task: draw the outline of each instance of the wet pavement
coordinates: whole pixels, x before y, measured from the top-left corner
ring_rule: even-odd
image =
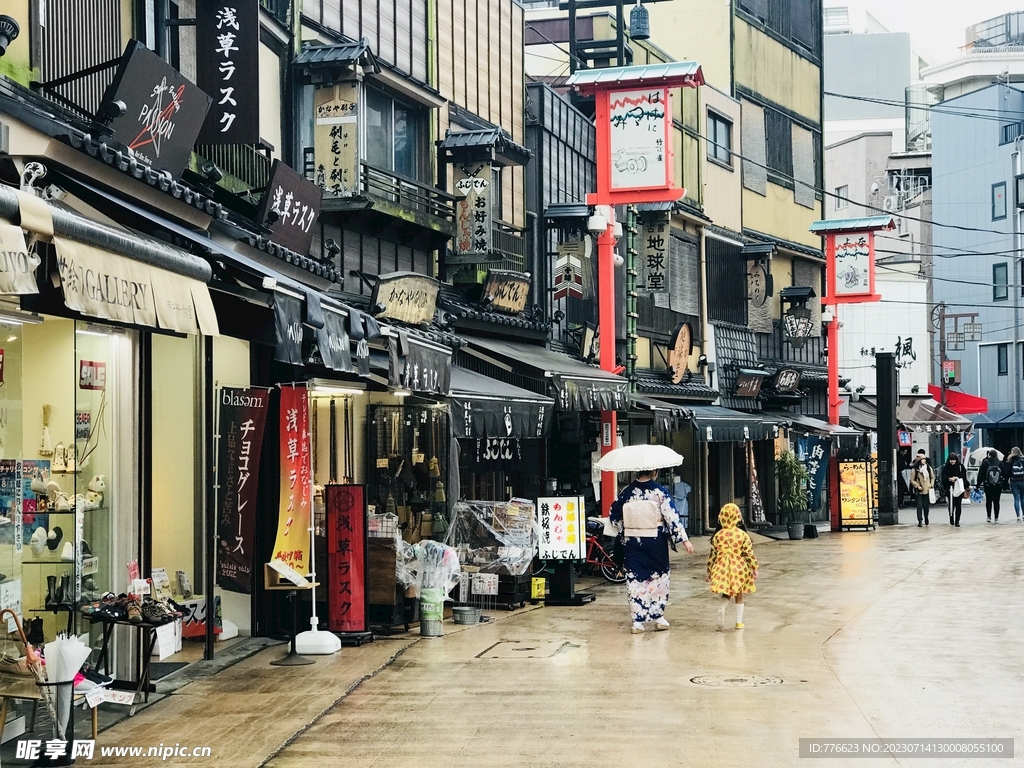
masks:
[[[816,540],[774,542],[758,537],[754,547],[762,565],[757,593],[749,598],[742,630],[715,631],[716,600],[702,581],[707,540],[698,541],[698,555],[675,557],[669,631],[630,635],[624,586],[596,585],[597,602],[578,608],[536,608],[499,614],[498,622],[461,629],[447,623],[444,638],[397,637],[350,649],[310,667],[282,668],[267,665],[282,650],[268,649],[211,678],[186,685],[156,705],[100,734],[100,744],[208,743],[213,749],[213,760],[94,759],[103,765],[329,766],[397,768],[408,766],[781,766],[819,763],[798,757],[799,737],[1013,737],[1024,750],[1022,663],[1024,652],[1024,524],[1009,522],[987,526],[981,508],[966,507],[962,528],[950,528],[941,509],[926,529],[907,525],[870,532],[827,534]],[[843,760],[840,767],[918,764],[917,759]],[[1007,765],[1013,761],[941,758],[924,765]]]

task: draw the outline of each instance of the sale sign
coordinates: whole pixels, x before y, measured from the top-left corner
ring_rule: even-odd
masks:
[[[309,428],[309,408],[307,386],[281,386],[280,417],[280,488],[278,529],[272,557],[284,562],[300,574],[308,575],[310,567],[309,553],[312,495],[311,452]]]
[[[104,390],[106,385],[106,363],[86,360],[80,360],[79,383],[79,388],[85,390]]]

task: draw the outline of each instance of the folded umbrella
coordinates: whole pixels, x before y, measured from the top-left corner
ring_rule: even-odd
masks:
[[[640,472],[678,466],[682,464],[684,457],[667,446],[659,445],[635,445],[615,449],[604,455],[596,464],[596,468],[602,471],[627,472]]]

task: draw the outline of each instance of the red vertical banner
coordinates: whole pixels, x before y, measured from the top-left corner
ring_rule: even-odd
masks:
[[[309,404],[307,386],[281,386],[280,417],[280,492],[278,528],[272,557],[286,563],[301,574],[308,575],[310,568],[310,535],[312,500],[312,486],[309,417]]]
[[[364,487],[360,485],[327,485],[325,489],[325,500],[327,543],[327,559],[328,629],[333,632],[368,632],[368,588],[366,576],[366,557],[367,537]]]

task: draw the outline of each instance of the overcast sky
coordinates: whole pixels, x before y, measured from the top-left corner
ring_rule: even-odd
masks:
[[[967,2],[948,0],[861,0],[863,6],[891,30],[911,33],[916,48],[935,63],[954,58],[965,41],[965,30],[967,26],[1007,12],[1024,10],[1024,0],[971,0]]]

